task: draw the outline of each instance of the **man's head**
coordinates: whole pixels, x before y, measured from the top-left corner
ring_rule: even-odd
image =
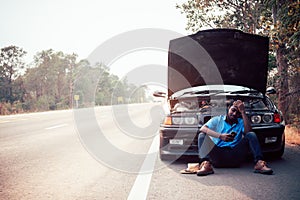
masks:
[[[227,118],[230,121],[236,121],[241,115],[241,114],[238,107],[237,102],[238,101],[232,101],[229,105],[228,109]]]

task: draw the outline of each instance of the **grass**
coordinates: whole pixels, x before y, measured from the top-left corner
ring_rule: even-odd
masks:
[[[285,130],[286,143],[294,145],[300,145],[300,130],[294,126],[288,125],[286,125]]]

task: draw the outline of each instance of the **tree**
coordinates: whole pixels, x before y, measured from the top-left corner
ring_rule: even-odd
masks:
[[[188,21],[186,29],[195,32],[205,27],[216,28],[235,28],[243,30],[250,33],[256,33],[256,31],[260,29],[260,18],[262,10],[262,4],[260,0],[188,0],[187,2],[177,6],[178,9],[181,9],[182,13],[185,14]]]
[[[279,90],[278,97],[278,107],[283,113],[288,124],[291,121],[289,113],[299,113],[300,110],[298,102],[296,107],[293,101],[299,102],[298,101],[300,95],[299,84],[299,70],[300,60],[299,56],[300,52],[300,4],[300,0],[291,0],[287,1],[283,0],[265,0],[264,5],[269,12],[265,16],[263,23],[267,25],[264,30],[271,39],[271,47],[276,56],[276,60],[278,72],[278,86]]]
[[[93,66],[86,60],[81,60],[77,62],[77,54],[66,54],[62,52],[57,52],[51,49],[38,52],[34,57],[34,61],[31,67],[28,67],[23,75],[19,76],[19,70],[23,68],[25,64],[23,63],[21,57],[27,53],[20,48],[13,46],[1,49],[0,66],[0,101],[6,101],[4,110],[0,104],[0,113],[8,114],[16,111],[17,112],[23,110],[37,111],[69,108],[73,106],[73,98],[79,96],[79,106],[83,107],[92,106],[96,103],[98,105],[108,105],[118,103],[120,97],[124,98],[123,104],[128,96],[128,92],[132,94],[131,90],[136,91],[135,86],[127,84],[126,80],[122,81],[116,76],[110,73],[108,67],[101,63],[97,63]],[[144,93],[139,91],[138,96],[142,97]],[[138,100],[133,101],[138,102]]]
[[[26,53],[23,49],[16,46],[7,46],[9,47],[5,47],[0,50],[0,101],[10,102],[11,103],[17,100],[19,100],[18,98],[18,94],[14,94],[13,92],[15,87],[19,87],[19,85],[13,83],[18,78],[20,74],[20,70],[24,68],[25,64],[23,60],[23,56],[27,54]]]
[[[67,80],[69,87],[69,98],[68,105],[69,103],[69,108],[72,108],[73,104],[73,100],[74,94],[73,95],[74,87],[74,82],[78,73],[78,64],[76,62],[78,55],[74,53],[71,55],[67,55],[66,57],[67,75]]]
[[[40,102],[41,108],[47,109],[48,106],[50,109],[56,109],[57,107],[64,108],[71,106],[72,102],[71,100],[72,92],[72,83],[74,78],[73,74],[76,67],[76,64],[75,64],[77,56],[76,54],[69,55],[62,52],[56,52],[51,49],[39,52],[35,55],[34,60],[35,67],[31,68],[26,71],[25,78],[25,85],[28,93],[34,98],[36,102]]]

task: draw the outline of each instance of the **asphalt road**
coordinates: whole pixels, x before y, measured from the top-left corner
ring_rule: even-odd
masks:
[[[243,164],[240,168],[215,168],[215,174],[205,177],[199,177],[190,174],[186,175],[180,174],[180,170],[186,168],[187,160],[181,160],[171,163],[160,161],[157,154],[158,146],[158,126],[163,110],[159,104],[138,104],[134,105],[123,105],[112,107],[101,107],[93,109],[83,109],[8,116],[0,116],[0,199],[40,199],[139,199],[269,199],[300,199],[300,147],[288,145],[282,159],[267,161],[276,173],[270,176],[252,173],[253,166],[251,162]]]

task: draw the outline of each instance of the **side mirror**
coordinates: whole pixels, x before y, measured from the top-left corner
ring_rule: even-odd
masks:
[[[274,87],[268,87],[266,91],[266,94],[276,94],[276,91]]]
[[[153,94],[154,97],[159,97],[166,98],[166,93],[165,92],[155,91]]]

